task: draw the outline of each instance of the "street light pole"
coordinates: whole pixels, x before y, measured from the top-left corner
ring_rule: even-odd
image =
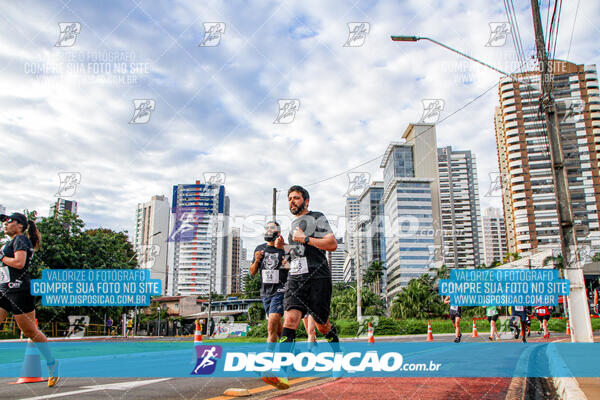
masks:
[[[362,300],[361,296],[362,278],[359,256],[359,222],[357,216],[356,220],[355,239],[356,241],[355,246],[356,266],[357,300],[357,320],[360,324],[362,317]]]

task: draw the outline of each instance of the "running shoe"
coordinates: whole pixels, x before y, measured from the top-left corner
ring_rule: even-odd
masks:
[[[523,337],[522,341],[523,343],[527,343],[527,341],[525,337]]]
[[[457,336],[454,340],[455,343],[459,343],[461,340],[462,334],[462,333],[458,335],[460,336]]]
[[[491,341],[494,341],[494,338],[491,336],[490,336],[487,338]]]
[[[48,387],[52,387],[56,385],[60,379],[59,376],[58,372],[59,368],[59,364],[57,360],[55,360],[53,364],[47,366],[48,368]]]
[[[289,389],[290,386],[287,378],[271,377],[262,377],[262,380],[266,383],[273,386],[278,389],[280,390],[284,390]]]
[[[545,334],[544,337],[545,339],[549,339],[550,335],[549,333],[547,334]]]

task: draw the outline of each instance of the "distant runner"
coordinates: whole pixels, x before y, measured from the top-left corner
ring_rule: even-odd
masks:
[[[513,306],[512,309],[512,316],[516,316],[520,319],[520,323],[522,336],[522,341],[523,343],[527,343],[526,337],[527,327],[527,314],[524,306]]]
[[[456,336],[454,340],[455,344],[461,342],[462,334],[460,330],[461,308],[460,306],[450,305],[450,317],[452,321],[453,325],[455,329],[455,334]],[[450,304],[450,298],[448,295],[444,300],[444,304]]]
[[[545,338],[549,338],[548,322],[550,318],[550,312],[548,306],[537,306],[539,307],[535,307],[535,313],[540,323],[541,330],[543,330],[543,337]]]
[[[489,340],[493,341],[494,340],[499,341],[499,336],[497,330],[497,326],[496,322],[498,318],[500,307],[494,306],[486,306],[486,314],[488,321],[490,324],[491,331],[490,333]]]

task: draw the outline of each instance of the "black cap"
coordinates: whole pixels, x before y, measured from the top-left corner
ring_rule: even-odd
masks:
[[[8,218],[13,220],[17,222],[23,226],[23,230],[25,230],[26,229],[28,225],[28,221],[26,216],[24,214],[15,212],[16,213],[11,214]]]

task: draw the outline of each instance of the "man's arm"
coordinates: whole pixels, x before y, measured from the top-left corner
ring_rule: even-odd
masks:
[[[309,237],[308,244],[315,247],[325,251],[335,251],[337,248],[337,241],[333,233],[327,233],[323,238],[319,238]],[[302,229],[298,228],[294,231],[293,238],[294,241],[300,243],[305,243],[306,236]]]
[[[14,254],[14,258],[3,256],[1,260],[5,265],[18,269],[22,269],[25,265],[26,261],[26,251],[24,250],[17,250]]]
[[[251,275],[255,275],[258,271],[258,267],[261,261],[264,254],[263,250],[255,252],[253,261],[249,268],[249,271]]]

